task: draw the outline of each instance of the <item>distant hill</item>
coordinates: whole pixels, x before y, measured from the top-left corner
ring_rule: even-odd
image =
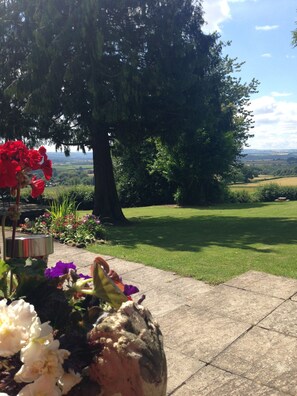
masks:
[[[269,160],[275,161],[280,160],[285,161],[289,159],[290,158],[297,158],[297,151],[296,149],[292,149],[270,150],[266,150],[248,149],[244,149],[242,152],[243,156],[242,160],[243,162],[252,161],[256,161],[260,160],[264,161]]]
[[[297,158],[297,149],[268,150],[248,149],[244,149],[242,152],[243,157],[242,158],[242,162],[253,161],[268,161],[287,160],[290,158]],[[48,152],[49,160],[50,158],[54,163],[75,164],[89,164],[93,162],[93,156],[92,152],[87,152],[85,155],[84,153],[75,151],[76,152],[71,152],[69,157],[66,157],[63,152]]]
[[[93,162],[93,156],[92,152],[88,152],[85,154],[81,152],[75,152],[77,151],[69,153],[71,154],[67,158],[63,152],[47,152],[49,159],[53,161],[53,163],[88,163]]]

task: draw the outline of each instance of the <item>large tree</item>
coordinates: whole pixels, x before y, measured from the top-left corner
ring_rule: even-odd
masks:
[[[221,183],[223,179],[237,162],[241,155],[242,148],[251,135],[250,131],[252,127],[252,114],[249,108],[250,95],[256,91],[258,83],[254,78],[250,83],[242,83],[240,78],[236,78],[236,72],[239,72],[242,65],[231,59],[222,56],[222,46],[219,44],[212,47],[212,51],[210,67],[204,78],[203,93],[200,97],[201,102],[200,109],[203,115],[195,113],[192,107],[184,123],[184,127],[181,132],[173,142],[161,140],[156,140],[157,153],[155,161],[152,167],[153,171],[161,173],[172,183],[177,187],[175,196],[178,203],[190,205],[213,202],[219,199]],[[196,98],[197,92],[193,92],[189,97],[189,103]]]
[[[102,220],[125,222],[118,200],[111,161],[111,149],[114,139],[127,146],[138,144],[149,136],[158,137],[173,153],[178,146],[180,150],[196,147],[195,162],[202,162],[207,155],[202,149],[210,140],[216,149],[222,148],[223,157],[216,151],[217,161],[224,159],[227,151],[232,151],[234,157],[236,149],[245,141],[247,134],[247,119],[233,127],[238,113],[242,115],[240,100],[244,92],[236,95],[236,82],[227,79],[220,60],[222,56],[217,36],[204,34],[201,29],[203,22],[201,6],[196,1],[194,6],[190,0],[0,0],[0,24],[3,28],[2,38],[5,60],[0,65],[4,76],[10,71],[10,78],[4,81],[0,89],[19,105],[20,115],[24,115],[38,127],[31,129],[34,137],[50,140],[57,148],[62,147],[68,152],[72,145],[84,150],[88,148],[93,149],[95,184],[94,214],[101,216]],[[192,183],[201,182],[201,177],[192,179]],[[228,91],[228,83],[232,85],[231,95]],[[20,56],[14,57],[18,47]],[[228,100],[221,100],[224,95]],[[16,49],[10,53],[9,48]]]

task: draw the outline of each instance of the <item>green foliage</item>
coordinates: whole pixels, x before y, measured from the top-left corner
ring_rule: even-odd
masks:
[[[217,200],[220,180],[229,169],[249,136],[252,115],[248,109],[249,97],[256,89],[257,84],[255,80],[248,84],[244,84],[234,76],[240,69],[241,65],[223,55],[223,46],[218,35],[208,35],[202,32],[203,12],[200,2],[169,0],[138,2],[132,0],[82,1],[62,0],[58,1],[38,0],[24,1],[13,0],[2,6],[4,21],[13,20],[12,25],[5,23],[3,28],[5,63],[5,74],[12,73],[14,77],[4,91],[13,99],[24,101],[23,111],[37,122],[35,138],[49,140],[69,153],[71,145],[81,149],[92,148],[94,156],[94,213],[106,221],[125,221],[117,197],[110,154],[110,145],[115,139],[135,152],[140,142],[148,138],[159,138],[159,158],[164,164],[149,177],[145,172],[142,185],[140,173],[131,178],[131,187],[125,191],[123,174],[120,181],[124,202],[143,203],[147,191],[163,200],[165,190],[164,173],[170,187],[183,204],[205,203]],[[10,47],[21,48],[20,54],[15,61],[15,51],[11,51]],[[166,155],[162,157],[160,144],[165,147]],[[131,166],[126,178],[131,177]]]
[[[123,207],[155,205],[173,202],[172,196],[173,192],[172,187],[165,177],[160,173],[151,171],[150,164],[153,160],[156,154],[155,145],[152,139],[148,139],[130,148],[126,147],[117,142],[113,150],[115,175],[120,202]]]
[[[22,259],[18,258],[7,260],[7,263],[12,271],[13,275],[17,278],[17,286],[15,292],[15,297],[20,298],[27,295],[30,290],[34,290],[39,284],[44,282],[44,272],[46,268],[46,264],[43,260],[32,258]]]
[[[61,203],[66,199],[74,202],[76,208],[86,210],[90,210],[93,208],[94,192],[94,186],[78,185],[77,186],[55,187],[50,187],[46,189],[44,195],[43,199],[43,203],[46,204],[51,205],[52,202],[57,202]]]
[[[259,201],[268,202],[274,201],[274,200],[280,196],[282,196],[281,191],[282,193],[282,187],[275,183],[270,183],[270,184],[258,187],[256,194],[257,197]]]
[[[4,297],[7,296],[8,292],[7,276],[9,269],[9,267],[6,262],[4,262],[1,258],[0,261],[0,297]]]
[[[52,221],[55,221],[57,219],[62,219],[69,215],[72,215],[76,220],[76,212],[77,208],[75,202],[70,195],[65,194],[65,195],[60,196],[59,199],[52,201],[50,208],[48,211],[52,218]]]
[[[238,165],[230,167],[230,170],[224,179],[226,183],[247,183],[249,182],[256,177],[258,177],[261,171],[259,167],[253,166],[248,164],[248,165],[241,163],[238,164]]]
[[[112,307],[116,309],[120,308],[121,304],[128,300],[124,294],[104,272],[101,267],[100,263],[95,262],[94,265],[93,273],[94,295],[104,301],[109,302]]]
[[[256,194],[256,197],[258,201],[263,202],[271,202],[278,198],[279,197],[285,197],[290,200],[297,200],[297,187],[283,186],[279,185],[275,183],[270,183],[272,184],[269,184],[258,187]]]
[[[240,191],[236,191],[228,190],[228,194],[227,192],[225,199],[225,202],[234,203],[249,203],[256,202],[256,197],[252,194],[245,190]]]

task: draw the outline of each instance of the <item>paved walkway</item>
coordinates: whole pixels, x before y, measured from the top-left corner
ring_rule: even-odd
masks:
[[[164,337],[168,367],[168,395],[181,396],[248,396],[266,396],[297,395],[297,280],[251,271],[218,286],[211,286],[199,281],[179,276],[172,272],[167,272],[139,264],[103,255],[112,268],[122,275],[125,283],[135,283],[146,296],[144,303],[150,310],[159,323]],[[55,243],[55,252],[49,258],[49,265],[54,265],[57,260],[72,261],[87,274],[89,266],[97,255],[89,252]]]
[[[112,268],[122,275],[125,282],[135,284],[146,297],[143,304],[148,307],[159,324],[163,333],[168,366],[168,395],[181,396],[273,396],[297,395],[297,280],[251,271],[218,286],[211,286],[202,282],[139,264],[103,255]],[[90,265],[97,255],[83,250],[55,243],[55,251],[49,258],[49,266],[54,265],[57,261],[74,262],[83,272],[88,273]]]

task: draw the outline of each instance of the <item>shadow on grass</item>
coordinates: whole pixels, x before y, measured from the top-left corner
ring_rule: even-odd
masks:
[[[194,216],[187,219],[178,219],[170,217],[161,217],[157,218],[141,217],[141,219],[132,219],[132,224],[128,227],[113,227],[108,230],[112,244],[119,244],[127,248],[133,249],[139,244],[149,245],[162,248],[171,251],[183,251],[196,252],[208,246],[217,246],[242,249],[246,249],[264,253],[272,252],[271,248],[279,244],[293,244],[297,243],[297,221],[286,218],[253,218],[230,216]],[[254,244],[262,244],[267,246],[256,248]]]
[[[189,209],[210,210],[217,210],[230,209],[228,210],[237,209],[245,209],[243,210],[249,209],[260,208],[266,206],[272,202],[258,202],[254,203],[236,203],[216,204],[208,206],[182,206],[180,207],[176,206],[176,208]]]

